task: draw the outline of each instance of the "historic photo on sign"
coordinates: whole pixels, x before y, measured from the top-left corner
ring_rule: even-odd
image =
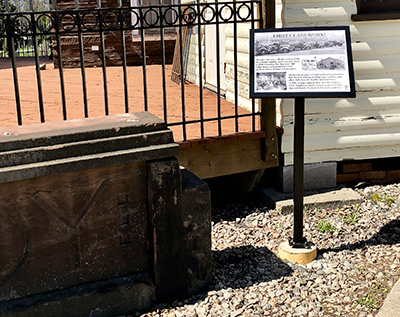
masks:
[[[250,42],[251,56],[250,93],[251,97],[276,96],[299,96],[303,94],[319,96],[350,96],[355,94],[353,68],[351,55],[349,31],[347,27],[325,27],[323,28],[308,28],[252,30]]]

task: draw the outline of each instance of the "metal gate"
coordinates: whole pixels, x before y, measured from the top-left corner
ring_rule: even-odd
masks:
[[[159,0],[157,4],[143,0],[132,1],[90,0],[52,0],[49,10],[34,11],[33,0],[29,0],[30,11],[11,12],[9,0],[5,0],[5,6],[0,14],[0,40],[3,50],[3,61],[7,60],[13,83],[13,96],[0,96],[0,99],[14,100],[15,125],[26,124],[27,111],[24,107],[24,102],[31,95],[35,95],[37,100],[36,114],[41,123],[55,120],[47,113],[47,83],[41,70],[43,63],[41,56],[42,39],[51,37],[54,67],[57,71],[59,110],[63,120],[69,120],[70,98],[66,80],[70,68],[79,68],[79,78],[75,72],[75,80],[80,82],[82,118],[92,117],[91,109],[100,104],[92,105],[90,95],[94,89],[86,76],[96,67],[101,77],[101,89],[94,93],[102,95],[102,116],[120,112],[154,111],[148,80],[150,65],[158,63],[160,87],[159,91],[160,101],[157,105],[158,114],[174,132],[181,143],[183,165],[191,166],[204,177],[219,176],[221,172],[219,166],[227,164],[226,154],[238,161],[222,174],[263,168],[277,164],[277,139],[275,129],[275,100],[262,100],[257,104],[253,99],[251,108],[244,111],[239,104],[238,52],[238,27],[244,24],[251,28],[270,25],[274,18],[274,1],[247,0],[214,2],[201,2],[182,4],[163,4],[163,0]],[[223,53],[219,48],[215,53],[215,74],[214,95],[205,89],[205,52],[204,36],[206,29],[211,27],[215,33],[215,47],[219,46],[221,26],[233,28],[234,54],[233,70],[234,78],[234,101],[228,104],[222,97]],[[22,38],[32,44],[32,63],[36,92],[21,89],[20,65],[16,43],[20,43]],[[116,111],[111,101],[110,74],[117,67],[121,73],[119,102],[124,107]],[[178,84],[171,91],[170,76],[172,58],[168,57],[170,42],[179,44],[173,51],[178,55],[180,74]],[[195,60],[198,66],[195,72],[198,77],[195,84],[187,84],[185,74],[188,61]],[[207,161],[199,163],[202,171],[197,171],[194,161],[203,153],[213,153]],[[181,37],[185,30],[190,33],[192,41],[187,41]],[[215,173],[202,172],[206,166],[214,165]],[[196,90],[196,106],[187,96]],[[178,101],[169,102],[169,94],[179,95]],[[207,130],[207,124],[215,124],[215,131],[210,134]],[[134,78],[130,77],[133,67],[141,71]],[[225,151],[219,164],[213,159]],[[141,86],[140,97],[133,87]],[[189,132],[196,126],[197,135]],[[252,151],[246,146],[252,140]],[[190,117],[189,112],[196,112],[196,116]],[[214,110],[208,111],[211,102]],[[224,128],[225,123],[229,123],[229,128]],[[251,153],[251,158],[242,155]],[[271,8],[267,13],[265,7]]]

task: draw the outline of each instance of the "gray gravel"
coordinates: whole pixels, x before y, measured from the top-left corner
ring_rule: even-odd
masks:
[[[165,316],[169,317],[198,316],[341,316],[375,316],[386,296],[400,275],[400,185],[373,186],[357,190],[364,198],[363,204],[332,210],[305,210],[304,233],[308,241],[312,241],[318,247],[318,258],[308,265],[299,265],[280,260],[277,255],[278,244],[292,235],[292,215],[283,215],[277,210],[270,210],[264,207],[252,207],[241,205],[232,205],[216,211],[212,225],[213,255],[215,282],[208,293],[169,306],[161,305],[152,311],[139,316]]]

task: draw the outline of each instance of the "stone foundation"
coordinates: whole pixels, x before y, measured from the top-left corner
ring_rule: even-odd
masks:
[[[153,301],[165,302],[191,295],[206,289],[211,280],[211,213],[208,187],[193,175],[183,178],[192,180],[191,186],[182,187],[182,176],[175,156],[180,148],[173,140],[172,134],[160,120],[147,113],[139,113],[58,123],[7,129],[1,135],[0,172],[0,249],[0,314],[16,316],[85,316],[95,312],[100,315],[116,315],[149,308]]]

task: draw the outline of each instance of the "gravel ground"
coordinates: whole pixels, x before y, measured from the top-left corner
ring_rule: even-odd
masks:
[[[363,204],[353,206],[349,206],[334,210],[305,210],[304,233],[308,241],[315,243],[318,249],[318,259],[307,265],[299,265],[280,260],[277,254],[277,245],[292,235],[292,215],[283,215],[277,210],[271,210],[258,206],[232,205],[214,212],[212,228],[213,256],[215,281],[208,293],[182,302],[175,302],[172,306],[160,305],[152,311],[140,316],[165,316],[169,317],[192,316],[366,316],[375,316],[386,296],[400,275],[400,183],[386,186],[372,186],[357,190],[364,198]]]

